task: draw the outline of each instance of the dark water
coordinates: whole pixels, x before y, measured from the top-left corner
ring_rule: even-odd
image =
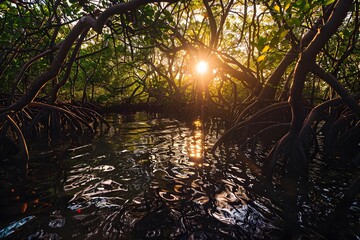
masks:
[[[32,155],[27,176],[14,166],[5,168],[2,164],[0,175],[1,192],[0,238],[11,239],[279,239],[283,236],[287,225],[286,210],[282,210],[281,200],[269,193],[251,168],[251,163],[244,163],[236,154],[236,149],[226,152],[219,150],[214,157],[208,151],[222,132],[213,121],[205,125],[198,121],[188,125],[172,119],[137,114],[132,116],[114,116],[109,119],[112,127],[109,132],[94,138],[72,140],[50,147],[45,142],[33,145],[31,151]],[[314,183],[310,189],[312,199],[305,201],[296,221],[299,239],[326,239],[319,228],[334,208],[335,203],[353,177],[331,172],[327,176],[335,183],[330,187],[321,185],[326,179],[316,179],[322,172],[327,171],[322,161],[315,162],[311,172]],[[346,218],[348,222],[345,226],[339,224],[340,237],[344,239],[359,239],[359,204],[356,200]]]

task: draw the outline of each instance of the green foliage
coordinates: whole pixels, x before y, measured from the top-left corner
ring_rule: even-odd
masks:
[[[85,98],[104,104],[112,102],[142,102],[151,100],[166,101],[170,99],[187,100],[193,99],[193,88],[197,86],[195,68],[196,62],[204,57],[208,58],[214,71],[207,76],[218,81],[209,81],[209,86],[216,102],[221,98],[216,88],[221,86],[222,98],[231,103],[234,97],[241,101],[250,90],[244,90],[248,85],[234,75],[230,74],[222,64],[239,71],[245,71],[238,66],[245,67],[262,83],[269,77],[291,47],[298,43],[304,34],[323,13],[323,9],[334,4],[335,0],[259,1],[247,1],[246,7],[243,1],[219,1],[208,2],[212,12],[206,11],[203,1],[180,1],[175,4],[156,3],[146,4],[133,11],[113,16],[100,35],[91,30],[83,43],[70,75],[70,79],[60,91],[60,97],[65,99],[76,98]],[[0,79],[1,91],[9,93],[22,66],[38,54],[63,41],[79,18],[96,10],[104,11],[118,1],[103,0],[98,2],[63,1],[55,8],[55,1],[34,2],[33,4],[16,4],[9,1],[0,4]],[[320,65],[328,71],[334,71],[342,77],[342,81],[351,92],[355,89],[355,77],[350,74],[358,71],[358,44],[355,40],[356,48],[338,67],[336,61],[347,51],[354,36],[354,12],[328,45],[318,60]],[[55,52],[36,60],[26,71],[17,88],[17,92],[23,93],[37,76],[48,69],[56,54]],[[65,63],[56,80],[60,81],[67,67]],[[227,54],[236,60],[227,62],[222,58],[222,54]],[[47,95],[53,90],[50,82],[42,94]],[[217,38],[216,49],[210,49],[210,40]],[[234,86],[238,87],[236,97],[233,92]],[[294,65],[285,72],[290,75]],[[280,87],[285,86],[285,82],[281,82]]]

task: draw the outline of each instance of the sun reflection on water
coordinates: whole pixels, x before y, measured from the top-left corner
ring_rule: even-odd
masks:
[[[112,136],[81,146],[75,145],[70,152],[65,165],[66,179],[61,184],[62,189],[61,198],[52,200],[55,204],[30,220],[10,223],[0,231],[0,237],[5,234],[17,234],[21,231],[26,235],[31,234],[28,239],[38,238],[115,239],[266,239],[271,239],[267,235],[279,226],[278,218],[272,217],[272,205],[266,210],[261,199],[256,202],[249,198],[255,194],[249,192],[250,184],[255,185],[257,180],[249,177],[242,167],[241,162],[226,158],[215,159],[207,150],[216,139],[210,122],[205,123],[200,120],[192,121],[192,126],[169,119],[153,119],[145,122],[141,119],[138,121],[123,123],[119,131]],[[33,225],[35,230],[29,230]],[[37,161],[44,162],[42,158]]]
[[[200,120],[196,120],[192,123],[195,127],[195,128],[189,140],[188,145],[188,151],[190,160],[193,161],[193,165],[197,164],[201,164],[200,159],[201,161],[204,157],[204,137],[202,127],[202,123]]]

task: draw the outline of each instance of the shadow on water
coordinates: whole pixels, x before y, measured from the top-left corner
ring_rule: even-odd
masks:
[[[283,236],[284,222],[281,210],[277,201],[268,197],[260,181],[244,163],[236,156],[237,148],[227,151],[219,150],[216,157],[209,153],[210,148],[222,132],[220,123],[212,120],[205,124],[198,120],[188,124],[171,119],[153,117],[143,114],[122,116],[118,115],[108,118],[113,126],[107,134],[94,138],[75,140],[50,147],[45,143],[33,145],[28,175],[16,174],[16,169],[1,167],[1,203],[0,238],[13,239],[279,239]],[[303,235],[311,239],[318,236],[313,229],[305,229]],[[309,215],[316,213],[316,207],[312,206]],[[355,203],[354,208],[359,208]]]

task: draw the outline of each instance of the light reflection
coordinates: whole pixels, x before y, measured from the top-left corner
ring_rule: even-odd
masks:
[[[188,149],[190,161],[195,161],[200,167],[201,165],[202,164],[198,161],[203,159],[204,155],[204,143],[202,127],[202,123],[200,120],[196,120],[193,124],[195,126],[195,130],[194,130],[192,135],[189,140]],[[196,165],[195,163],[191,162],[190,163],[191,166]]]
[[[28,216],[16,221],[15,221],[11,223],[6,227],[2,229],[0,229],[0,237],[1,239],[9,236],[17,231],[19,231],[19,229],[27,223],[35,218],[34,216]]]

